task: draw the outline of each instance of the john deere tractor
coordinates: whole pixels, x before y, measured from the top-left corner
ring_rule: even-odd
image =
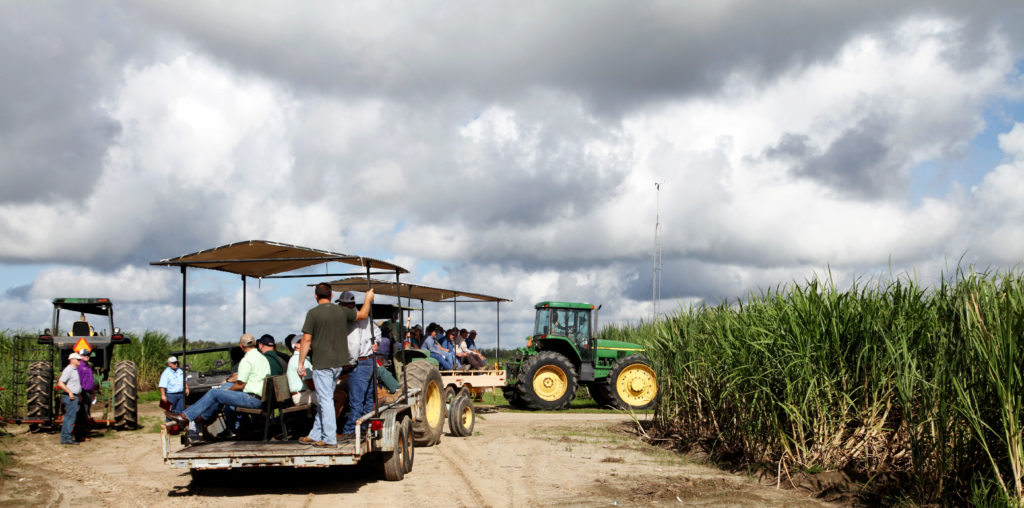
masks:
[[[505,397],[513,407],[541,410],[557,410],[566,407],[573,398],[579,385],[587,386],[592,397],[602,406],[636,410],[650,408],[655,404],[658,393],[657,377],[641,346],[627,342],[596,339],[596,329],[598,308],[585,303],[546,301],[535,304],[536,316],[534,334],[528,338],[526,347],[517,349],[513,358],[506,366],[507,384],[503,389]]]

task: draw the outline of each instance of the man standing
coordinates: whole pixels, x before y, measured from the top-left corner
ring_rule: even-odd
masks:
[[[315,296],[318,305],[308,311],[302,329],[303,335],[301,339],[297,373],[301,379],[305,375],[306,369],[304,363],[311,349],[314,353],[312,358],[313,380],[319,404],[310,435],[299,438],[300,443],[322,446],[337,446],[337,426],[333,398],[334,388],[343,368],[349,361],[347,342],[350,327],[355,321],[368,318],[374,294],[372,288],[366,292],[366,300],[358,313],[349,308],[331,304],[332,291],[330,284],[320,283],[315,287]]]
[[[161,402],[173,413],[180,413],[184,411],[184,399],[189,393],[189,389],[182,370],[179,369],[178,359],[172,355],[167,360],[167,366],[161,374],[158,385],[161,397]]]
[[[77,368],[81,388],[79,409],[75,424],[74,433],[76,441],[84,441],[91,440],[89,436],[91,428],[91,420],[90,413],[91,407],[95,399],[95,394],[98,390],[98,386],[95,382],[93,370],[89,362],[91,355],[90,349],[83,348],[78,353],[81,359]]]
[[[181,413],[173,413],[167,410],[167,416],[183,425],[187,425],[190,420],[204,425],[209,423],[218,410],[225,406],[235,407],[260,408],[265,378],[270,375],[269,361],[255,348],[255,337],[247,333],[240,336],[239,345],[244,355],[238,366],[236,381],[228,389],[211,389],[195,403]],[[225,418],[229,426],[233,425],[233,419],[226,410]]]
[[[379,336],[379,330],[370,318],[354,321],[347,338],[347,342],[350,358],[348,363],[355,367],[348,379],[348,403],[350,411],[341,435],[341,439],[350,439],[355,437],[355,427],[357,419],[363,415],[373,410],[373,381],[375,377],[374,336]],[[352,292],[346,291],[341,294],[336,302],[341,306],[355,311],[355,298]]]
[[[78,371],[78,367],[81,361],[81,356],[73,352],[68,356],[69,364],[63,370],[57,384],[57,388],[65,392],[62,396],[62,402],[65,408],[65,412],[62,425],[60,443],[66,445],[77,445],[78,443],[73,439],[72,432],[79,408],[81,386]]]

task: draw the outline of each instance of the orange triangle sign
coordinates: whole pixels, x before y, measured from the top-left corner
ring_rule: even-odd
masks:
[[[92,349],[90,344],[86,340],[84,337],[78,340],[75,345],[73,349],[74,353],[80,351],[83,349],[89,350],[91,352]]]

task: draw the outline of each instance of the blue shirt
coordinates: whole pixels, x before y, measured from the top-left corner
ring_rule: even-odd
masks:
[[[424,340],[423,346],[427,348],[431,352],[439,354],[442,354],[436,339],[430,335],[426,335],[423,340]]]
[[[166,367],[162,373],[158,384],[158,388],[164,388],[167,393],[180,393],[184,391],[184,379],[182,369],[173,369],[170,367]]]

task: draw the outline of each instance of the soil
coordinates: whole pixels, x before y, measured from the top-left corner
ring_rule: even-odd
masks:
[[[0,479],[0,506],[77,506],[95,503],[112,506],[174,506],[291,507],[335,506],[354,502],[364,506],[471,507],[543,506],[830,506],[801,490],[786,490],[700,463],[700,459],[651,446],[637,437],[637,424],[628,416],[612,412],[601,414],[487,412],[479,415],[473,437],[459,438],[446,434],[438,446],[415,449],[414,468],[401,482],[385,482],[379,464],[319,469],[258,469],[219,471],[194,484],[189,472],[163,465],[158,427],[162,418],[156,403],[140,404],[142,430],[94,432],[93,439],[78,446],[60,446],[58,434],[29,433],[26,426],[9,426],[0,444],[13,458]]]

